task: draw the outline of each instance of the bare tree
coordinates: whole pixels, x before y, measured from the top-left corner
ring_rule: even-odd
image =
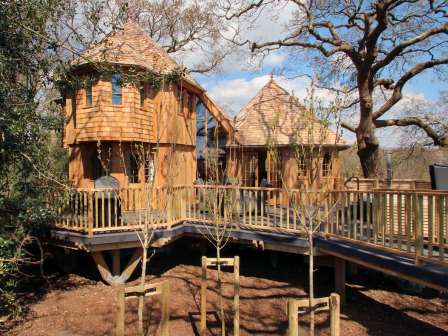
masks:
[[[231,49],[225,46],[225,42],[222,37],[226,30],[226,26],[214,16],[214,1],[157,0],[107,0],[79,1],[69,0],[66,5],[67,9],[53,28],[53,33],[65,48],[64,56],[69,58],[71,54],[75,54],[93,45],[103,38],[112,30],[122,26],[129,20],[136,22],[147,32],[150,37],[168,53],[182,63],[187,63],[191,73],[205,73],[217,69]]]
[[[219,126],[214,126],[214,146],[206,148],[206,161],[207,177],[206,184],[201,191],[200,199],[202,211],[204,211],[207,220],[203,226],[202,235],[215,247],[217,262],[217,275],[219,295],[218,296],[219,301],[218,303],[220,311],[219,315],[221,322],[221,335],[225,336],[226,332],[223,297],[222,286],[222,278],[221,263],[222,251],[229,241],[237,212],[236,204],[238,204],[238,191],[230,186],[223,186],[223,181],[225,177],[225,172],[219,162],[219,143],[218,138]]]
[[[319,69],[321,86],[337,91],[345,85],[355,98],[348,106],[357,106],[358,124],[354,125],[348,122],[341,123],[343,127],[355,133],[357,138],[358,154],[365,177],[382,176],[379,160],[379,142],[374,129],[393,125],[398,126],[414,125],[424,130],[436,146],[448,147],[448,136],[433,131],[433,126],[420,116],[408,116],[398,119],[388,119],[387,114],[395,104],[401,100],[403,89],[410,80],[429,69],[440,72],[446,70],[447,59],[448,1],[387,0],[367,1],[284,1],[259,0],[249,4],[236,0],[221,1],[221,15],[237,24],[248,20],[254,22],[262,12],[278,11],[288,4],[288,10],[295,6],[295,11],[286,26],[283,36],[275,40],[253,42],[240,38],[236,41],[239,45],[250,44],[252,52],[268,53],[281,48],[296,56],[303,52]],[[378,92],[382,97],[381,101],[373,99]]]
[[[339,203],[333,196],[334,184],[334,176],[332,172],[333,159],[336,154],[336,145],[340,143],[341,138],[340,129],[340,111],[344,101],[337,96],[333,101],[325,103],[320,99],[316,98],[313,82],[302,106],[295,97],[291,97],[291,102],[293,130],[289,147],[292,149],[292,154],[296,164],[298,173],[298,181],[294,186],[288,185],[287,179],[280,171],[280,176],[282,183],[283,193],[286,197],[287,201],[305,234],[308,244],[309,268],[309,297],[310,319],[310,335],[314,335],[315,321],[313,306],[314,298],[314,241],[315,235],[322,231],[324,225],[328,225],[330,215]],[[271,158],[280,167],[280,157],[276,143],[276,134],[280,132],[279,126],[274,117],[274,122],[267,126],[268,132],[267,147]]]

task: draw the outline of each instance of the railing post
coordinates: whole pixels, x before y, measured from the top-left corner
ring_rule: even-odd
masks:
[[[422,208],[420,204],[420,196],[419,196],[415,193],[414,192],[413,198],[414,232],[414,237],[415,259],[415,263],[418,264],[420,263],[420,258],[422,255],[423,244],[423,240],[421,226],[421,216]]]
[[[88,228],[88,236],[91,237],[93,236],[94,215],[94,192],[89,192],[88,195],[89,195],[88,206],[88,222],[87,220]],[[97,212],[95,215],[97,216]]]

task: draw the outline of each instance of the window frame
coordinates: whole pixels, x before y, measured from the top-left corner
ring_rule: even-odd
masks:
[[[112,88],[111,97],[111,101],[112,105],[122,105],[123,98],[122,95],[122,83],[121,74],[113,74],[111,78],[111,90]]]
[[[308,170],[307,157],[304,155],[306,154],[300,154],[299,157],[297,165],[298,170],[298,174],[297,174],[299,178],[304,178],[308,176]]]
[[[332,172],[332,159],[330,153],[325,153],[322,159],[322,177],[330,177]]]
[[[91,78],[88,78],[86,82],[85,93],[85,104],[87,107],[91,107],[93,104],[93,82]]]
[[[141,83],[139,87],[140,104],[140,107],[144,107],[145,105],[146,95],[145,84],[143,83]]]

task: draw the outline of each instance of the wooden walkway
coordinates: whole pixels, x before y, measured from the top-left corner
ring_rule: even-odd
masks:
[[[139,246],[135,232],[141,230],[145,223],[152,226],[158,236],[159,246],[184,235],[202,236],[206,231],[199,228],[214,223],[213,219],[223,214],[224,209],[212,215],[204,205],[212,193],[231,192],[235,200],[235,212],[231,218],[231,233],[234,239],[262,245],[264,248],[297,253],[306,253],[307,245],[303,227],[305,219],[291,203],[295,198],[307,196],[299,193],[286,197],[283,190],[275,189],[193,186],[179,186],[171,194],[165,189],[149,190],[130,189],[117,191],[77,191],[64,198],[65,205],[60,207],[60,216],[52,231],[56,239],[72,242],[77,246],[91,251],[126,248]],[[332,192],[321,207],[323,215],[319,230],[316,235],[316,245],[321,252],[339,257],[375,269],[380,269],[387,273],[398,271],[402,277],[440,289],[448,287],[445,282],[448,274],[448,193],[424,191],[358,191],[345,190]]]

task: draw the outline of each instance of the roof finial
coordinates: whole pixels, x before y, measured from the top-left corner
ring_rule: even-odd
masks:
[[[273,69],[270,74],[270,81],[273,81],[273,78],[274,74]]]

